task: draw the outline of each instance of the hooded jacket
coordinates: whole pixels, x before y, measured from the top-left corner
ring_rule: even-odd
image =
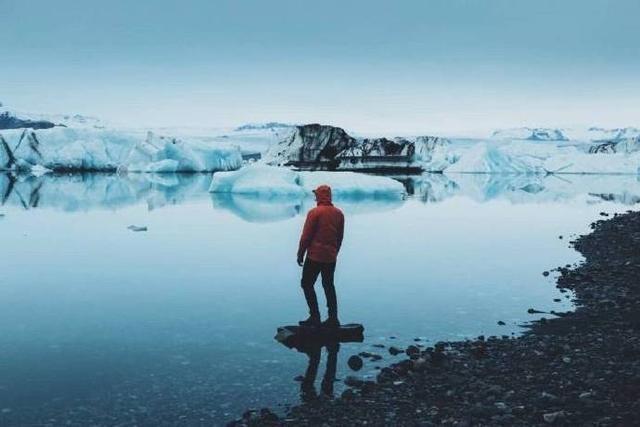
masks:
[[[320,185],[314,192],[316,196],[317,206],[308,212],[300,240],[297,257],[302,260],[306,252],[308,258],[316,262],[329,263],[335,263],[342,243],[344,231],[344,216],[341,210],[332,205],[331,187],[324,185]]]

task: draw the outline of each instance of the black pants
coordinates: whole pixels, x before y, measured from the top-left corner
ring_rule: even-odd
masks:
[[[321,275],[322,283],[327,302],[328,314],[330,318],[337,318],[337,301],[334,283],[334,275],[336,263],[322,263],[311,260],[307,256],[303,268],[301,284],[309,308],[310,316],[320,318],[317,299],[314,286],[319,274]]]

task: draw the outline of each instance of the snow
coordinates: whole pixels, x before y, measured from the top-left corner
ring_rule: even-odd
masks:
[[[161,136],[151,133],[104,129],[55,127],[57,128],[37,130],[26,129],[8,130],[0,132],[0,168],[37,171],[43,169],[58,170],[151,172],[202,172],[238,169],[242,164],[242,155],[237,147],[218,147],[214,144],[196,140],[185,140]]]
[[[233,172],[219,172],[214,174],[209,191],[213,193],[227,193],[245,195],[251,195],[262,198],[300,198],[312,195],[312,190],[323,184],[331,186],[334,199],[396,198],[401,200],[405,192],[403,185],[399,182],[387,177],[366,175],[352,172],[298,172],[285,168],[260,165],[252,165]]]

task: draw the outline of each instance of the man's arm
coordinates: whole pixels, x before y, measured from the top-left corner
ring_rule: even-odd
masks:
[[[337,236],[337,251],[339,252],[341,247],[344,235],[344,216],[341,211],[340,213],[339,220],[338,219]]]
[[[317,216],[312,209],[307,215],[303,229],[299,244],[297,255],[297,261],[299,265],[302,265],[304,258],[304,256],[312,241],[316,231],[317,223]]]

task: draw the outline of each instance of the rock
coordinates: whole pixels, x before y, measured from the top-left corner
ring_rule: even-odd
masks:
[[[373,344],[372,347],[379,348],[385,348],[385,345],[381,344]]]
[[[131,225],[127,227],[130,230],[134,232],[145,232],[148,230],[146,226],[141,226]]]
[[[260,416],[261,420],[268,422],[278,422],[279,420],[278,416],[266,408],[264,408],[260,410]]]
[[[391,346],[388,351],[391,355],[395,356],[404,352],[405,351],[394,346]]]
[[[408,346],[405,352],[407,355],[411,357],[412,356],[417,355],[421,352],[420,351],[418,347],[414,345],[409,345],[411,346]]]
[[[498,321],[497,324],[502,326],[507,324],[503,321]]]
[[[565,412],[561,410],[562,411],[559,411],[548,413],[543,414],[543,417],[544,421],[550,424],[555,423],[557,420],[565,417]]]
[[[354,355],[349,358],[347,363],[350,368],[354,371],[359,371],[363,366],[363,362],[362,358],[356,355]]]
[[[550,275],[549,271],[545,271],[542,273],[544,277],[548,277]]]
[[[352,376],[347,376],[345,380],[344,379],[344,384],[350,387],[358,387],[362,385],[363,381],[360,379],[356,377]]]

